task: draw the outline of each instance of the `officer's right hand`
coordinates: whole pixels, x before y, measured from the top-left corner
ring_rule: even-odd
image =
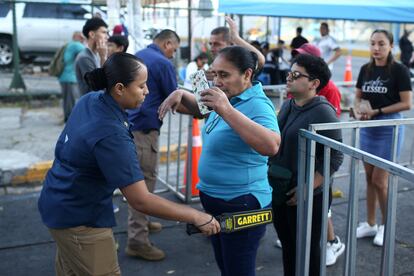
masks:
[[[209,214],[203,212],[199,212],[199,213],[195,220],[194,224],[204,235],[208,236],[216,234],[221,231],[220,230],[220,225],[218,221],[210,214]]]

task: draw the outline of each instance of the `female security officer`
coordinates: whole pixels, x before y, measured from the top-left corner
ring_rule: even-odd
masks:
[[[124,53],[116,53],[109,58],[101,68],[86,74],[85,78],[94,89],[103,91],[87,94],[79,100],[57,142],[53,166],[47,174],[38,204],[41,217],[57,244],[56,267],[56,275],[120,275],[112,229],[115,223],[112,207],[112,195],[116,187],[120,189],[132,207],[142,212],[167,219],[190,222],[197,225],[204,234],[209,235],[217,233],[220,228],[218,222],[210,215],[185,206],[171,202],[148,192],[139,164],[125,109],[135,108],[143,102],[148,92],[146,84],[147,76],[146,66],[135,56]]]

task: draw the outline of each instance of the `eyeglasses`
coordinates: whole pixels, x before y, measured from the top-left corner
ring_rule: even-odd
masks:
[[[288,71],[287,78],[288,78],[292,80],[293,81],[298,79],[302,77],[305,77],[309,79],[309,80],[313,80],[314,78],[308,75],[302,73],[298,71],[290,71],[289,73]]]
[[[209,134],[215,127],[218,123],[220,118],[222,118],[217,114],[216,114],[212,121],[207,124],[205,130],[206,130],[206,134]]]

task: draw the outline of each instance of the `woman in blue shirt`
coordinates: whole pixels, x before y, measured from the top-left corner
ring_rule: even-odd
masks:
[[[81,98],[73,110],[70,117],[57,142],[55,152],[55,159],[52,167],[47,174],[38,204],[39,209],[43,222],[48,228],[57,245],[56,266],[56,275],[120,275],[115,244],[111,227],[116,226],[112,206],[112,195],[116,187],[120,189],[131,206],[141,212],[167,219],[185,221],[196,225],[206,235],[217,233],[220,228],[218,223],[211,215],[198,211],[187,206],[174,203],[148,192],[138,160],[132,135],[125,110],[138,107],[144,100],[148,92],[146,84],[147,78],[147,68],[136,56],[124,53],[116,53],[109,58],[102,67],[87,74],[86,78],[93,90],[105,90],[94,93],[89,93]]]
[[[200,181],[197,186],[200,191],[201,203],[206,211],[216,216],[228,212],[235,212],[253,210],[269,206],[271,202],[271,190],[267,177],[267,164],[268,156],[272,156],[277,153],[280,141],[280,137],[274,108],[271,102],[265,95],[260,83],[252,82],[257,66],[257,55],[239,46],[235,46],[222,49],[212,64],[212,70],[214,74],[214,87],[201,92],[201,102],[213,110],[209,115],[202,132],[203,148],[199,163],[199,175]],[[255,275],[255,262],[258,245],[265,232],[266,226],[263,225],[233,233],[220,233],[212,236],[212,243],[217,263],[223,275]],[[202,117],[194,95],[182,90],[175,90],[158,109],[161,120],[169,110],[175,112],[181,104],[180,110],[186,110],[193,115]]]

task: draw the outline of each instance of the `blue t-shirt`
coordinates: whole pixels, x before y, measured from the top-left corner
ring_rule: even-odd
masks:
[[[97,227],[111,227],[116,225],[113,212],[112,199],[113,191],[117,188],[122,188],[144,179],[139,163],[133,138],[126,114],[109,94],[101,92],[92,92],[82,97],[74,108],[68,121],[57,142],[55,150],[55,159],[52,167],[47,174],[38,203],[38,207],[43,221],[48,227],[58,229],[80,226]]]
[[[128,110],[129,118],[130,122],[133,123],[132,130],[152,130],[154,129],[159,130],[163,122],[158,119],[158,109],[161,104],[173,91],[177,89],[177,84],[176,73],[173,65],[170,60],[167,59],[156,44],[151,44],[146,48],[136,53],[136,56],[143,60],[148,70],[148,77],[147,84],[149,92],[143,103],[138,109]]]
[[[69,42],[65,50],[64,55],[64,66],[62,74],[58,78],[60,82],[77,83],[77,81],[75,71],[75,66],[74,64],[76,57],[85,47],[81,42],[76,41],[72,41],[70,42]]]
[[[250,146],[244,142],[238,134],[216,113],[212,111],[202,130],[203,147],[199,163],[199,168],[198,172],[200,180],[197,186],[199,190],[213,197],[228,200],[250,193],[257,198],[263,208],[271,203],[271,188],[268,182],[267,173],[267,165],[268,157],[261,155]],[[264,93],[261,84],[255,82],[252,87],[230,100],[233,107],[255,122],[275,132],[279,132],[274,106]]]

